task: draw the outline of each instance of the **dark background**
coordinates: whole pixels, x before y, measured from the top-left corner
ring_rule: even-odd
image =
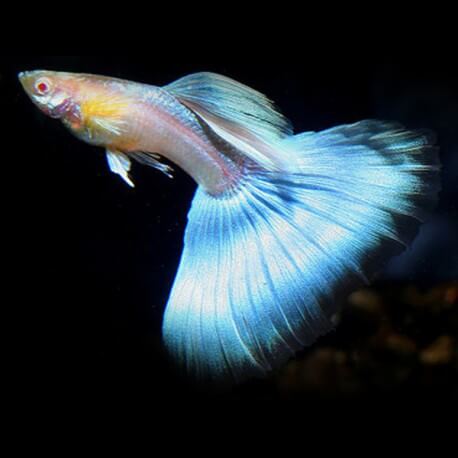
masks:
[[[312,52],[306,59],[266,58],[226,61],[214,59],[153,59],[150,63],[135,56],[47,56],[3,55],[0,81],[2,98],[7,118],[3,156],[5,223],[13,232],[4,245],[12,254],[7,285],[13,289],[12,300],[5,303],[7,346],[15,387],[23,395],[65,402],[71,399],[139,399],[143,402],[211,398],[271,399],[294,398],[319,399],[428,397],[446,399],[458,399],[458,323],[456,297],[458,275],[457,208],[458,135],[458,74],[451,60],[438,55],[425,62],[415,56],[381,54],[371,57],[364,53],[332,56]],[[408,251],[392,261],[373,286],[350,302],[339,327],[267,380],[250,382],[223,393],[214,393],[207,387],[196,387],[176,373],[161,347],[161,319],[181,252],[186,217],[195,187],[191,179],[178,169],[173,180],[156,171],[134,164],[132,175],[137,188],[131,189],[108,170],[103,151],[76,140],[57,122],[42,115],[26,97],[16,79],[18,71],[43,69],[102,74],[160,86],[194,71],[220,72],[266,93],[292,121],[297,131],[318,130],[367,118],[396,120],[411,128],[428,128],[437,132],[442,164],[442,189],[437,210]],[[445,336],[448,356],[434,360],[434,345]]]

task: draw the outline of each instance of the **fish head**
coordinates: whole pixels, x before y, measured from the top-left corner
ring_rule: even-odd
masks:
[[[112,145],[119,141],[119,137],[123,134],[129,110],[130,99],[123,93],[125,85],[121,82],[109,78],[86,74],[81,74],[40,70],[19,73],[18,77],[25,91],[37,107],[44,113],[53,118],[60,119],[72,133],[82,140],[95,145]]]
[[[40,70],[19,73],[18,78],[24,89],[34,104],[44,113],[52,118],[61,119],[67,116],[77,117],[78,113],[78,106],[75,95],[75,84],[67,73]]]

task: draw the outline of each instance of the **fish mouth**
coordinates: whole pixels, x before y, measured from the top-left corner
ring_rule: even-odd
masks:
[[[25,80],[26,80],[29,73],[30,72],[23,71],[25,72],[19,72],[17,76],[21,84],[24,86]]]
[[[18,79],[22,81],[23,80],[27,78],[32,76],[36,76],[45,72],[44,70],[33,70],[31,71],[23,71],[18,73]]]
[[[26,71],[18,73],[18,77],[19,81],[23,87],[26,92],[29,93],[35,79],[34,76],[35,72],[31,71]]]
[[[38,73],[35,71],[21,71],[23,72],[19,72],[18,75],[17,75],[20,82],[23,82],[30,78],[32,75]]]

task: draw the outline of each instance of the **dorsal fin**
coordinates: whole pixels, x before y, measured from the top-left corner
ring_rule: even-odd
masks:
[[[246,128],[258,137],[268,140],[285,137],[292,134],[292,127],[289,120],[277,111],[273,103],[263,94],[249,87],[227,77],[218,74],[207,72],[202,72],[186,76],[166,86],[165,89],[172,93],[185,104],[190,106],[194,111],[203,114],[207,113],[223,120]]]
[[[214,130],[217,134],[236,147],[257,163],[267,169],[273,169],[284,168],[284,160],[276,154],[277,149],[272,147],[278,141],[292,134],[292,127],[288,119],[276,110],[274,104],[265,95],[234,80],[214,73],[202,72],[184,77],[164,87],[168,91],[174,95],[182,103],[194,112]]]

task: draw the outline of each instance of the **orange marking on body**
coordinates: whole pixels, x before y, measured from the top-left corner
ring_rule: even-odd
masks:
[[[129,100],[125,98],[110,94],[100,94],[86,99],[82,102],[80,108],[83,119],[90,123],[93,118],[105,119],[109,122],[119,120],[126,112],[129,106]]]

